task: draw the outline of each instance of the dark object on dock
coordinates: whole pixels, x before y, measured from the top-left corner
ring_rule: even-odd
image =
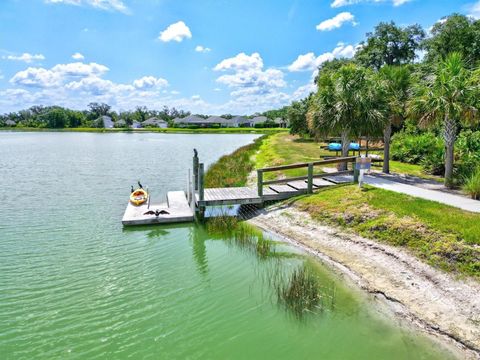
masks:
[[[131,193],[135,192],[134,191],[134,189],[132,185],[131,187]]]
[[[143,187],[141,183],[140,182],[139,180],[138,182],[137,182],[140,189],[143,189]]]
[[[144,215],[153,215],[157,216],[162,215],[169,215],[170,213],[168,211],[164,210],[158,210],[158,209],[154,211],[152,210],[150,210],[144,213]]]

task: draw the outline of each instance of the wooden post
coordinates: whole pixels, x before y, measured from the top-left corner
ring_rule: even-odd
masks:
[[[205,164],[201,163],[198,166],[198,186],[199,202],[204,200],[204,165]],[[200,218],[203,219],[205,210],[205,206],[199,204],[199,206],[198,206]]]
[[[261,197],[263,196],[263,171],[261,170],[257,170],[257,182],[258,192],[258,196]]]
[[[351,164],[353,164],[354,178],[354,183],[357,184],[358,184],[359,180],[359,170],[358,170],[356,165],[356,161]]]
[[[198,190],[198,182],[199,160],[197,151],[194,148],[193,166],[193,170],[194,180],[193,178],[194,184],[194,189],[197,190]]]
[[[313,163],[309,163],[308,166],[308,175],[307,186],[307,190],[308,194],[312,194],[313,192]]]

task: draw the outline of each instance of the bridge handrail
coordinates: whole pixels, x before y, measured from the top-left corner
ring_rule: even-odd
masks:
[[[349,156],[351,157],[346,157],[323,160],[306,163],[300,163],[278,166],[268,167],[257,169],[257,182],[258,196],[261,197],[263,196],[263,186],[266,185],[278,183],[285,183],[290,181],[299,180],[307,180],[307,192],[311,194],[313,191],[313,179],[321,176],[313,174],[314,166],[318,166],[322,165],[355,162],[357,157],[355,156]],[[278,180],[263,181],[263,172],[270,172],[282,170],[288,170],[293,169],[304,168],[304,167],[308,169],[307,176],[296,177],[286,178]],[[343,173],[347,173],[347,171],[340,171],[342,172],[335,173],[335,175]],[[324,177],[324,174],[320,175]],[[349,171],[350,173],[353,171]],[[355,172],[354,175],[355,178]]]
[[[269,172],[283,170],[295,169],[304,167],[308,167],[310,163],[314,166],[317,166],[330,164],[350,162],[355,162],[356,156],[347,157],[315,161],[307,163],[298,163],[286,165],[267,167],[259,169],[256,171]]]

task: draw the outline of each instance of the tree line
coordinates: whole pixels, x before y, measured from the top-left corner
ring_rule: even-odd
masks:
[[[58,106],[33,106],[27,109],[0,115],[0,125],[7,125],[8,121],[12,121],[16,124],[23,127],[44,128],[51,128],[55,129],[64,128],[76,128],[80,127],[91,128],[100,128],[104,126],[101,116],[110,116],[114,122],[122,119],[127,127],[135,122],[142,122],[150,118],[155,117],[169,122],[177,117],[184,117],[190,115],[190,112],[178,110],[174,107],[170,108],[165,106],[160,110],[153,110],[138,106],[134,111],[127,111],[115,112],[109,104],[92,102],[88,105],[88,109],[84,110],[74,110]]]
[[[318,89],[304,100],[293,102],[287,109],[287,118],[291,123],[291,133],[316,137],[334,136],[342,138],[342,155],[347,157],[350,141],[362,136],[384,139],[384,172],[389,172],[391,134],[401,131],[409,124],[420,129],[430,129],[442,137],[444,144],[444,168],[445,184],[450,187],[454,182],[454,147],[460,132],[465,129],[478,130],[480,89],[480,21],[458,14],[453,14],[436,23],[429,34],[418,25],[402,27],[393,23],[379,23],[359,46],[353,59],[337,59],[324,63],[319,67],[315,82]]]

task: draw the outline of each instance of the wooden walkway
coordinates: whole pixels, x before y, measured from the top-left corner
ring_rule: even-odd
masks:
[[[203,218],[206,206],[262,204],[266,201],[282,200],[299,195],[312,193],[317,189],[324,187],[346,182],[354,182],[358,174],[352,170],[348,171],[338,171],[334,173],[325,172],[322,167],[320,172],[314,173],[314,168],[326,165],[347,165],[356,161],[356,157],[349,157],[324,160],[307,163],[300,163],[274,167],[270,167],[257,170],[257,187],[205,188],[204,183],[204,164],[200,163],[196,151],[193,160],[193,174],[188,176],[187,193],[183,191],[168,192],[167,197],[167,203],[154,205],[146,204],[139,206],[128,204],[122,221],[123,225],[137,225],[182,222],[193,221],[196,213]],[[303,169],[308,175],[264,181],[263,177],[264,173],[273,172],[280,172],[293,169]]]
[[[197,206],[243,205],[250,204],[261,204],[266,201],[282,200],[291,197],[307,193],[308,189],[308,184],[306,180],[299,180],[288,182],[283,184],[279,184],[264,186],[262,196],[258,196],[258,189],[249,187],[215,188],[210,188],[204,189],[204,199],[200,201],[198,191],[195,198]],[[330,181],[318,178],[313,180],[313,190],[333,185],[345,181],[346,176],[337,179],[335,176],[330,176]],[[353,181],[353,176],[350,176],[350,181]]]

